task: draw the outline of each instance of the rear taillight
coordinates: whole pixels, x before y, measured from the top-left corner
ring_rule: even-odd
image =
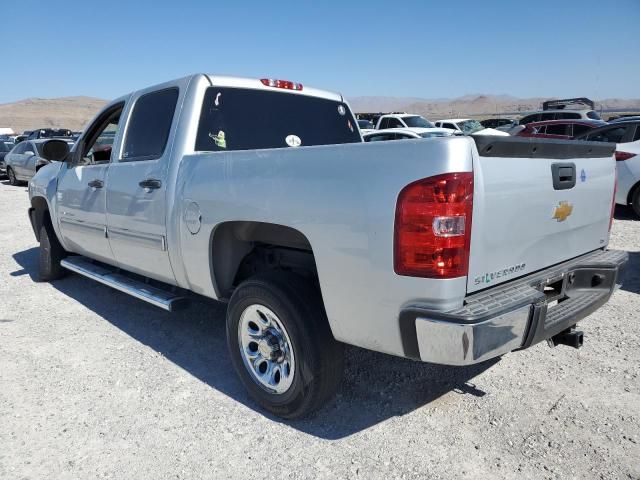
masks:
[[[462,172],[434,176],[414,182],[403,188],[398,197],[396,211],[394,241],[394,271],[400,275],[434,278],[453,278],[467,275],[468,269],[473,199],[473,172]]]
[[[289,81],[285,80],[273,79],[260,79],[261,83],[266,86],[277,88],[293,90],[302,91],[304,86],[302,84]]]
[[[619,151],[615,151],[615,157],[616,161],[624,161],[636,156],[636,154],[627,152]]]

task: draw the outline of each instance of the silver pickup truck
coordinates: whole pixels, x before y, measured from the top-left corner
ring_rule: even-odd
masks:
[[[613,147],[607,144],[503,137],[449,137],[363,144],[356,121],[342,96],[287,81],[246,79],[199,74],[132,93],[110,103],[88,126],[70,153],[65,141],[49,140],[42,154],[54,163],[40,170],[30,183],[30,220],[40,245],[39,272],[42,281],[56,280],[68,269],[170,311],[197,295],[228,302],[227,339],[231,358],[242,383],[261,405],[283,418],[301,417],[319,407],[334,393],[342,376],[344,343],[403,357],[446,365],[470,365],[547,340],[552,344],[582,345],[582,335],[574,325],[605,303],[615,289],[627,253],[608,250],[615,182]]]

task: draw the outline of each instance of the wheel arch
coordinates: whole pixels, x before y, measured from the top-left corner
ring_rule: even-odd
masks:
[[[51,222],[48,200],[41,196],[36,196],[31,199],[31,207],[29,210],[29,216],[37,241],[40,241],[40,229],[45,223],[47,221]]]
[[[253,221],[229,221],[218,224],[211,234],[210,247],[210,258],[209,265],[214,289],[218,298],[229,298],[234,287],[237,283],[247,277],[248,271],[253,269],[254,274],[272,267],[281,266],[292,269],[301,268],[316,276],[315,259],[310,241],[303,233],[294,228],[279,224]],[[255,257],[265,257],[265,251],[275,255],[267,255],[268,259]],[[247,267],[247,262],[253,262],[251,268]],[[270,261],[275,261],[274,265],[268,266]]]

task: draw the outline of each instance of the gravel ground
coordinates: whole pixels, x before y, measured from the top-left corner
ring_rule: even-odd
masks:
[[[169,314],[74,274],[52,284],[35,284],[37,246],[26,217],[27,189],[0,182],[0,297],[0,479],[45,478],[469,478],[640,478],[640,255],[639,251],[640,225],[625,208],[617,210],[611,246],[632,252],[625,285],[608,304],[582,324],[586,339],[583,349],[549,348],[545,344],[472,368],[443,368],[352,348],[348,349],[346,374],[336,399],[311,419],[286,423],[261,412],[247,396],[232,371],[224,340],[224,306],[206,303],[194,305],[185,313]]]

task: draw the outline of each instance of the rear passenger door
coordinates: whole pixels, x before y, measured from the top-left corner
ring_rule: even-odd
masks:
[[[139,92],[133,95],[125,113],[126,120],[122,146],[117,157],[110,166],[107,177],[107,226],[110,245],[116,260],[122,268],[168,283],[175,282],[167,251],[166,206],[167,177],[177,121],[177,113],[185,88],[179,88],[179,84],[168,84],[164,88]]]

